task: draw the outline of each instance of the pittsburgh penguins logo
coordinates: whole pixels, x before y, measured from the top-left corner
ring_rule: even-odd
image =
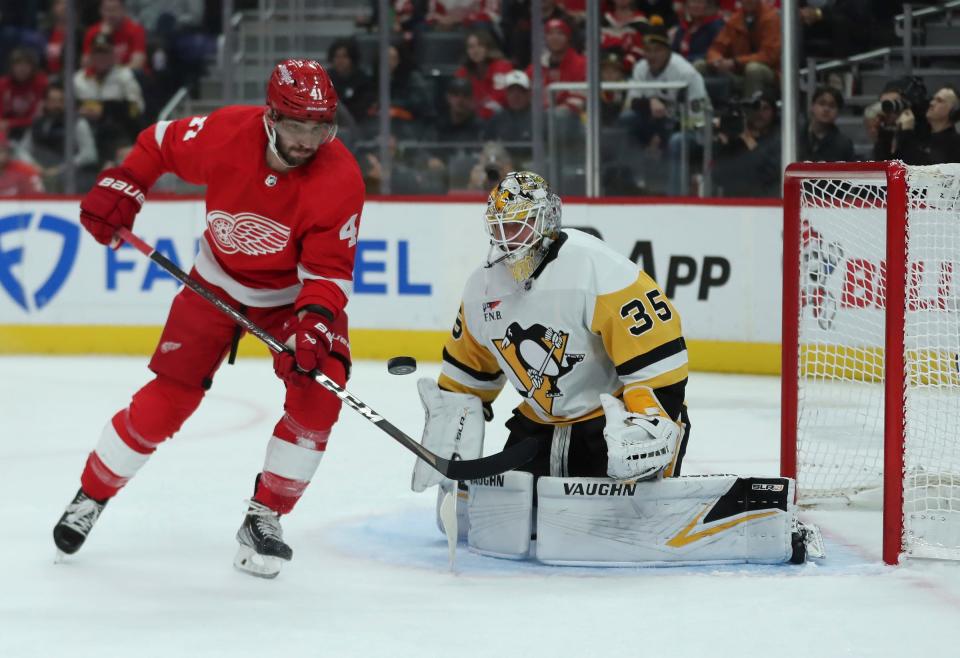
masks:
[[[567,354],[569,333],[535,324],[525,329],[514,321],[507,328],[504,338],[491,340],[493,344],[513,372],[513,381],[521,395],[536,403],[548,414],[552,415],[554,400],[563,395],[558,381],[584,359],[584,354]]]

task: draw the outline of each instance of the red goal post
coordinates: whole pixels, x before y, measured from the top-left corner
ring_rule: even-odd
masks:
[[[960,559],[960,276],[960,165],[913,167],[895,162],[790,164],[785,174],[782,352],[781,474],[796,478],[800,503],[851,502],[883,490],[883,561],[894,565],[902,555]]]

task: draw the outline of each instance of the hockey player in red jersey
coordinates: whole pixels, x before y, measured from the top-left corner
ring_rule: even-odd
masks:
[[[352,273],[364,192],[361,175],[352,154],[335,138],[337,95],[325,70],[315,61],[291,59],[277,65],[267,85],[267,107],[230,106],[206,116],[160,122],[142,131],[132,152],[119,167],[105,170],[81,202],[81,222],[99,243],[110,244],[118,227],[131,227],[149,189],[163,173],[170,172],[191,183],[206,185],[206,225],[191,275],[296,351],[274,356],[274,370],[287,386],[284,410],[268,442],[263,470],[256,478],[255,491],[238,534],[237,569],[272,578],[293,552],[283,540],[279,516],[291,511],[315,473],[340,410],[340,400],[304,373],[319,370],[343,387],[349,371],[350,357],[345,308],[352,288]],[[175,298],[149,367],[156,376],[134,395],[129,406],[117,412],[106,425],[83,470],[80,489],[54,529],[54,542],[64,554],[79,550],[104,507],[167,438],[171,437],[198,407],[220,364],[234,350],[241,333],[231,320],[186,287]]]

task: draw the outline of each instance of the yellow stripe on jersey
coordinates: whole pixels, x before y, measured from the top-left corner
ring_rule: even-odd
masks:
[[[523,416],[532,421],[544,425],[554,425],[552,426],[574,424],[599,417],[603,415],[603,410],[602,406],[592,411],[578,417],[572,418],[565,418],[551,415],[536,411],[526,400],[516,408]]]
[[[441,389],[458,393],[465,393],[474,395],[481,399],[481,401],[489,403],[494,401],[502,388],[492,389],[479,389],[469,386],[463,384],[442,373],[441,373],[438,379],[438,385]]]
[[[463,305],[461,305],[454,327],[443,348],[441,374],[438,383],[441,388],[457,392],[469,393],[479,397],[485,402],[491,402],[496,398],[506,382],[506,378],[494,356],[473,337],[468,328],[464,319]]]
[[[688,377],[688,359],[679,314],[653,279],[641,271],[632,284],[620,290],[597,296],[590,330],[600,335],[607,353],[613,361],[618,375],[626,389],[625,404],[630,411],[643,412],[649,398],[641,391],[634,392],[635,386],[640,385],[655,389],[678,383]]]

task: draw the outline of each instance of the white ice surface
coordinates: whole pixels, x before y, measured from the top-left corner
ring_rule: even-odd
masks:
[[[603,656],[778,657],[960,656],[960,563],[913,562],[894,569],[880,564],[880,515],[874,511],[822,511],[806,515],[823,526],[829,560],[818,566],[639,569],[575,569],[509,562],[458,551],[456,574],[448,573],[446,542],[434,525],[434,491],[418,495],[408,489],[413,457],[357,414],[344,409],[314,483],[283,526],[296,557],[274,581],[252,578],[233,570],[234,537],[280,407],[281,389],[266,361],[248,360],[222,370],[199,411],[109,505],[82,552],[56,565],[50,530],[78,486],[79,472],[104,423],[150,375],[142,358],[11,358],[0,362],[0,658],[279,657]],[[776,475],[778,467],[779,387],[777,378],[721,376],[693,373],[688,391],[693,430],[683,472]],[[436,365],[422,364],[418,376],[390,377],[382,363],[357,363],[350,389],[410,435],[418,436],[422,419],[414,377],[436,375]],[[508,391],[497,404],[497,421],[488,427],[487,453],[500,447],[506,435],[501,424],[517,397]]]

